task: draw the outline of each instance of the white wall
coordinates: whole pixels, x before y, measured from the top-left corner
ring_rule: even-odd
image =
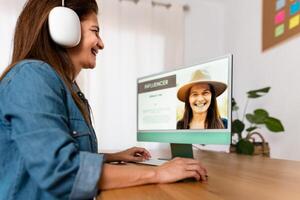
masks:
[[[285,133],[272,133],[265,129],[261,130],[266,139],[270,143],[271,149],[271,156],[276,158],[300,160],[300,154],[296,153],[300,145],[300,124],[298,121],[300,109],[300,96],[298,92],[300,89],[299,79],[300,67],[300,36],[296,37],[265,52],[261,52],[262,18],[262,0],[226,0],[226,3],[222,0],[186,0],[191,6],[190,14],[186,20],[186,51],[185,64],[189,65],[197,62],[201,62],[208,58],[217,56],[231,52],[234,56],[233,95],[239,103],[240,107],[244,106],[246,99],[245,93],[249,90],[268,86],[272,87],[269,94],[262,98],[253,100],[248,107],[249,112],[257,108],[265,108],[273,116],[280,119],[285,127]],[[216,18],[220,18],[219,25],[219,29],[214,25]],[[201,24],[202,15],[206,15],[206,21]],[[215,10],[223,10],[223,12],[215,12]]]
[[[185,21],[186,25],[185,36],[185,65],[192,65],[203,61],[212,57],[215,57],[224,54],[224,25],[225,21],[224,14],[224,6],[217,1],[213,0],[186,0],[186,4],[190,6],[190,11],[186,13],[186,17]]]
[[[14,29],[16,22],[18,16],[21,11],[22,8],[25,1],[26,0],[14,0],[12,1],[0,0],[0,42],[1,46],[0,51],[1,58],[0,59],[0,74],[5,68],[9,63],[11,58],[12,44]]]

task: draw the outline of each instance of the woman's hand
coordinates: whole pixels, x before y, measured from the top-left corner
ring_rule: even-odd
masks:
[[[144,148],[137,147],[133,147],[123,151],[119,152],[110,154],[106,154],[106,161],[108,162],[119,161],[132,162],[136,162],[140,161],[147,160],[152,157],[151,156],[150,153]]]
[[[174,158],[174,159],[156,168],[156,178],[158,183],[168,183],[175,182],[182,179],[189,178],[194,178],[198,181],[203,180],[201,181],[206,181],[208,176],[207,175],[207,171],[206,169],[198,160],[185,158]]]

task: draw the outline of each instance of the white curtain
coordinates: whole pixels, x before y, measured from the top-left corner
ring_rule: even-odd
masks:
[[[16,22],[19,15],[26,0],[12,0],[8,1],[4,0],[0,0],[0,46],[1,44],[0,53],[1,57],[0,62],[0,74],[1,74],[11,61],[13,45],[13,39]]]
[[[184,39],[184,13],[182,5],[169,1],[173,5],[168,8],[164,6],[153,5],[151,0],[141,0],[137,3],[126,0],[102,0],[98,2],[100,10],[99,20],[102,38],[104,42],[105,48],[98,55],[96,68],[90,71],[85,71],[79,76],[78,81],[90,102],[93,112],[95,129],[98,137],[100,150],[114,150],[123,149],[132,146],[137,145],[136,138],[137,111],[136,106],[136,80],[139,77],[165,71],[183,65]],[[149,143],[145,146],[149,149]]]

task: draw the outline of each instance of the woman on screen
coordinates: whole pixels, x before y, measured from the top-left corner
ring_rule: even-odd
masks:
[[[82,69],[93,69],[96,65],[96,54],[105,47],[99,34],[98,11],[96,0],[28,0],[25,5],[17,21],[14,38],[14,45],[11,63],[0,77],[0,175],[1,179],[0,190],[0,199],[28,199],[33,200],[44,199],[48,200],[61,199],[92,199],[98,195],[100,190],[147,184],[175,182],[184,178],[193,177],[197,180],[206,180],[207,171],[198,160],[180,158],[176,158],[158,167],[144,167],[132,164],[114,164],[110,162],[134,162],[149,159],[150,155],[146,149],[135,147],[119,152],[107,154],[98,153],[97,139],[90,116],[90,109],[87,101],[77,85],[75,80]],[[68,32],[72,37],[75,32],[65,27],[56,27],[66,20],[66,26],[72,25],[77,27],[76,32],[80,33],[78,39],[70,42],[70,37],[64,37],[63,41],[56,38]],[[52,12],[57,11],[61,13],[56,19],[56,23],[52,24],[49,16]],[[69,22],[70,17],[75,20]],[[55,30],[60,32],[55,35]],[[115,141],[111,137],[111,142]]]
[[[177,129],[222,129],[227,128],[227,120],[220,117],[216,98],[223,93],[227,89],[227,85],[221,82],[211,80],[209,75],[206,71],[198,70],[193,73],[192,78],[190,82],[180,87],[177,93],[177,96],[179,100],[185,103],[185,108],[183,116],[177,123]]]

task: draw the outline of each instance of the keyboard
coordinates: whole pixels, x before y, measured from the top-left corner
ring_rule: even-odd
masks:
[[[159,166],[167,162],[168,162],[168,160],[154,159],[151,159],[143,161],[139,162],[136,163],[140,164],[149,165],[155,166]]]

